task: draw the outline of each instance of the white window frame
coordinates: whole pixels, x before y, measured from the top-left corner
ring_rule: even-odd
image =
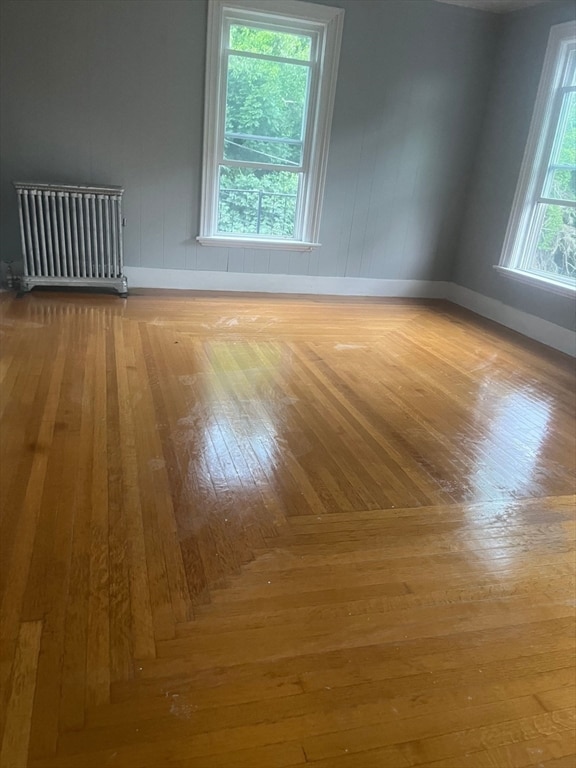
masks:
[[[576,293],[576,283],[569,278],[529,271],[526,264],[534,245],[534,239],[538,234],[536,224],[538,204],[548,202],[568,207],[576,207],[576,202],[554,200],[543,197],[543,190],[559,122],[561,105],[565,94],[570,91],[575,91],[576,87],[565,84],[568,63],[576,47],[576,21],[570,21],[552,27],[550,34],[526,147],[500,261],[496,268],[504,275],[560,294],[572,296]]]
[[[321,246],[318,241],[339,55],[344,11],[338,8],[293,0],[210,0],[208,14],[207,58],[205,98],[202,189],[200,233],[196,240],[203,245],[275,248],[304,251]],[[217,230],[219,167],[223,159],[226,86],[226,57],[224,33],[231,21],[268,23],[288,27],[295,32],[301,31],[313,36],[313,51],[310,64],[311,71],[308,107],[305,122],[301,181],[296,214],[296,231],[294,239],[288,239],[250,234],[221,235]],[[269,170],[285,170],[283,166],[269,165]]]

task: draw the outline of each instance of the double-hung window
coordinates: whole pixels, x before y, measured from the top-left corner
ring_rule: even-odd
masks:
[[[198,240],[205,245],[234,245],[307,250],[317,245],[343,15],[341,9],[293,0],[210,0],[209,7],[201,226]]]
[[[576,22],[569,22],[553,27],[551,31],[529,136],[499,268],[508,275],[563,293],[572,294],[576,291]]]

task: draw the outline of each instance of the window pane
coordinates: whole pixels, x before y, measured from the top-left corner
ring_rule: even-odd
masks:
[[[301,142],[290,143],[278,141],[274,142],[270,141],[255,140],[244,134],[227,134],[225,138],[224,157],[228,160],[234,160],[248,162],[267,163],[279,165],[289,165],[300,166],[301,162],[302,146]]]
[[[543,272],[551,276],[576,278],[576,209],[555,205],[539,205],[537,213],[538,219],[538,232],[536,242],[536,246],[527,266],[528,271]]]
[[[565,97],[561,112],[558,129],[559,133],[554,144],[553,157],[549,169],[546,187],[543,196],[560,200],[576,200],[576,93],[569,93]]]
[[[239,134],[262,138],[301,140],[302,136],[308,85],[309,68],[296,65],[230,55],[228,68],[225,129],[226,135]],[[290,157],[295,162],[300,162],[300,151],[292,149]],[[225,148],[225,158],[232,159],[230,153],[233,148],[228,142]],[[284,152],[272,153],[282,157]],[[236,144],[244,141],[235,139]]]
[[[576,201],[576,168],[572,169],[552,169],[550,173],[548,185],[545,196],[557,200]]]
[[[306,36],[234,24],[230,28],[230,48],[235,50],[309,61],[311,53],[311,37]]]
[[[295,236],[296,208],[300,174],[284,171],[274,171],[239,168],[230,168],[221,166],[219,183],[218,232],[222,234],[247,234],[291,238]]]
[[[555,160],[560,163],[576,165],[576,93],[572,92],[566,95],[559,126],[562,132],[559,142]]]

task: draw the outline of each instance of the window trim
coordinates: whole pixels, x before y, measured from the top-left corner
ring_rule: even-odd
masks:
[[[576,292],[576,286],[567,280],[555,276],[542,274],[522,268],[524,256],[534,218],[536,206],[543,195],[539,194],[557,131],[556,118],[561,95],[566,89],[563,83],[570,50],[575,47],[576,21],[568,21],[551,28],[527,141],[500,260],[495,268],[504,276],[540,287],[560,294],[573,296]],[[554,199],[554,205],[560,203]]]
[[[196,239],[201,245],[232,246],[307,251],[320,246],[319,232],[337,75],[344,11],[339,8],[294,0],[285,0],[281,3],[270,0],[210,0],[208,10],[203,156],[201,197],[200,233]],[[299,194],[297,217],[301,224],[294,240],[254,235],[222,234],[217,232],[219,154],[223,136],[225,112],[225,58],[222,33],[230,17],[237,14],[237,19],[257,14],[270,23],[282,20],[317,34],[318,49],[323,53],[315,64],[318,71],[316,94],[311,93],[309,102],[310,110],[307,121],[304,153],[309,153],[303,192]]]

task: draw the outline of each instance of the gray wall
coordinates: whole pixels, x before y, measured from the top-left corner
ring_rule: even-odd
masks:
[[[12,179],[122,184],[126,187],[125,210],[128,222],[125,243],[127,263],[133,266],[389,278],[449,279],[456,251],[464,201],[485,104],[498,17],[425,0],[334,0],[346,13],[321,236],[322,248],[309,254],[197,246],[200,183],[206,10],[204,0],[74,1],[2,0],[2,98],[1,257],[8,261],[18,254],[18,229]]]
[[[567,328],[576,328],[576,313],[573,299],[561,296],[512,280],[492,269],[499,261],[525,147],[551,25],[576,18],[575,6],[570,2],[551,2],[502,17],[493,81],[481,144],[477,153],[458,256],[454,263],[453,280],[461,285]]]

